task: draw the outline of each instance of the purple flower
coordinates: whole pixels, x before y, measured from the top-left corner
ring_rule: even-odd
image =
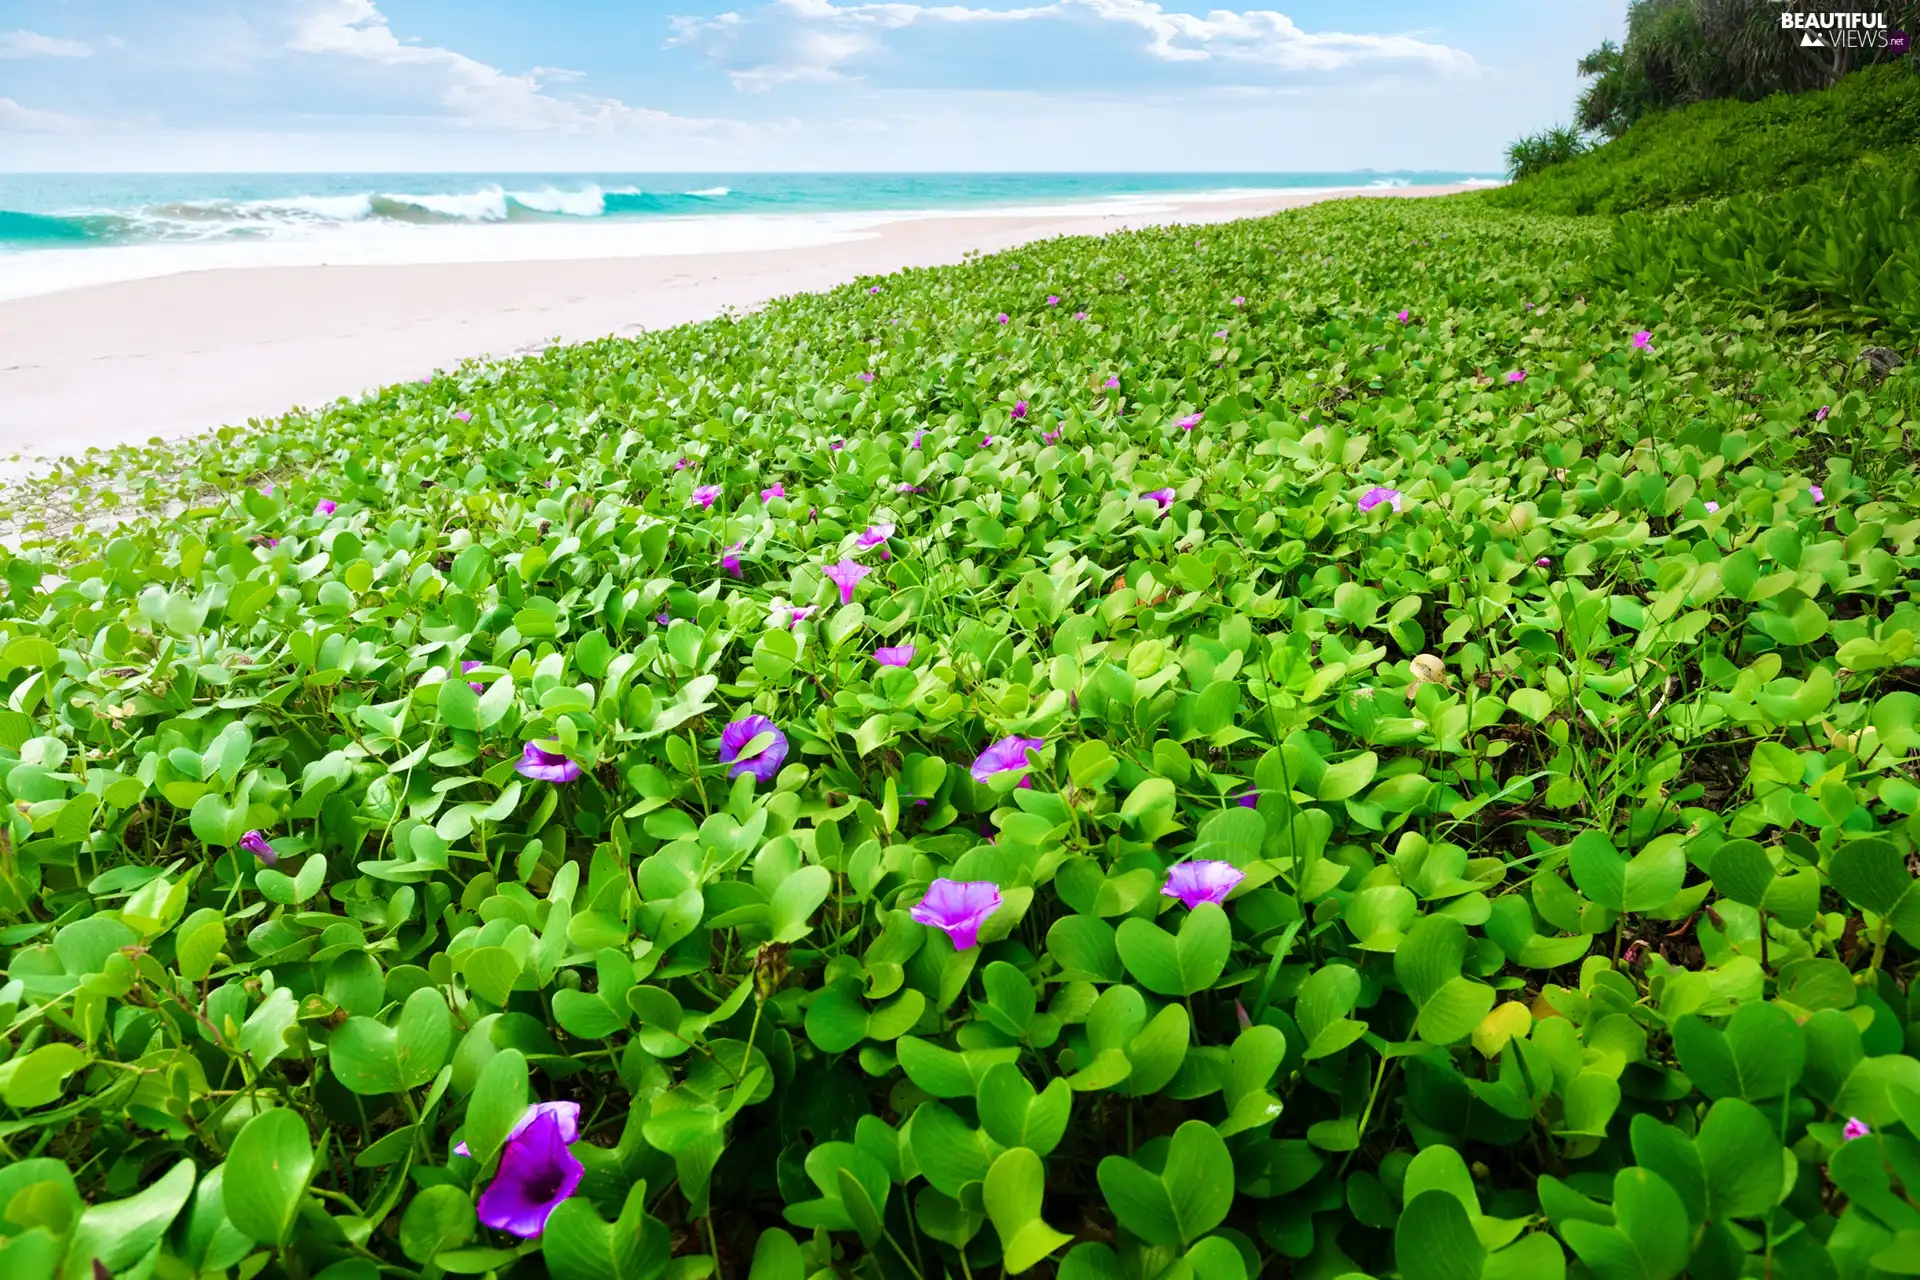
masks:
[[[942,877],[933,881],[922,900],[911,909],[910,917],[917,922],[940,929],[948,935],[956,951],[965,951],[977,945],[979,928],[1001,907],[1003,899],[999,888],[991,882],[978,881],[962,882]]]
[[[1162,512],[1167,512],[1176,496],[1176,490],[1169,487],[1145,492],[1142,497],[1156,502]]]
[[[742,576],[741,561],[735,553],[742,548],[744,542],[737,542],[728,548],[722,559],[723,568],[734,577],[738,578]]]
[[[1009,315],[1003,312],[998,314],[996,318],[998,324],[1005,325],[1009,323],[1010,319]]]
[[[1409,323],[1409,310],[1403,309],[1396,314],[1396,319],[1403,324]]]
[[[1056,295],[1049,295],[1046,301],[1048,306],[1053,307],[1058,306],[1060,302],[1060,298]]]
[[[1641,330],[1634,333],[1631,338],[1631,346],[1636,349],[1644,349],[1650,345],[1652,334],[1647,330]]]
[[[514,764],[516,772],[530,779],[561,783],[570,782],[580,777],[582,772],[580,765],[561,754],[549,752],[541,748],[533,741],[527,741],[524,746],[522,758]]]
[[[1229,336],[1230,330],[1226,329],[1222,329],[1214,332],[1214,337],[1224,339]]]
[[[1026,775],[1031,766],[1028,752],[1046,746],[1043,738],[1026,738],[1015,735],[1006,737],[994,743],[983,751],[970,768],[971,775],[978,782],[984,784],[1000,773],[1017,772],[1020,776],[1020,786],[1031,787],[1031,781]]]
[[[1199,860],[1176,864],[1170,870],[1161,894],[1179,899],[1190,910],[1204,903],[1221,904],[1229,892],[1244,879],[1244,874],[1229,862],[1217,860]]]
[[[678,459],[674,465],[674,470],[677,471],[683,470],[690,465],[690,460],[683,456]]]
[[[1074,318],[1076,320],[1083,321],[1089,318],[1089,313],[1083,310],[1075,313]]]
[[[760,496],[763,504],[774,498],[783,498],[787,496],[782,483],[777,482],[771,486],[760,491]]]
[[[664,610],[656,616],[656,622],[663,626],[668,625],[671,620],[671,614]]]
[[[264,497],[271,496],[275,487],[272,482],[268,482],[260,488],[259,493]]]
[[[870,567],[851,560],[843,560],[838,563],[824,567],[825,576],[839,588],[843,605],[852,603],[855,590],[860,581],[872,571]]]
[[[1545,568],[1550,566],[1550,558],[1544,556],[1536,558],[1535,563],[1536,566]]]
[[[1042,438],[1044,442],[1050,443],[1057,442],[1060,438],[1061,432],[1057,430],[1044,432]]]
[[[893,534],[896,526],[890,523],[869,526],[856,539],[857,545],[863,549],[870,549],[877,546],[883,546]]]
[[[1237,307],[1245,306],[1246,300],[1243,296],[1237,296],[1232,300],[1232,304]]]
[[[864,383],[870,383],[874,381],[875,375],[870,371],[862,371],[857,375],[858,379]]]
[[[773,781],[788,753],[788,739],[767,716],[755,714],[728,724],[721,735],[719,763],[731,765],[727,776],[735,779],[745,772],[763,783]],[[747,754],[741,754],[763,735],[770,735],[770,741]]]
[[[840,440],[836,440],[831,443],[830,448],[833,451],[841,451],[844,447],[844,441]]]
[[[1259,794],[1258,790],[1249,790],[1238,797],[1236,802],[1240,807],[1257,808]]]
[[[1203,414],[1196,413],[1178,419],[1175,424],[1181,430],[1190,432],[1203,421]]]
[[[1357,508],[1363,514],[1382,504],[1388,504],[1397,512],[1402,510],[1402,495],[1400,491],[1385,487],[1375,486],[1366,491],[1357,502]]]
[[[910,444],[910,448],[917,450],[921,448],[925,432],[923,430],[915,432]]]
[[[1817,484],[1810,485],[1809,492],[1815,503],[1820,503],[1824,501],[1824,492],[1821,486]]]
[[[1828,415],[1830,410],[1830,406],[1823,405],[1816,411],[1815,418],[1816,421],[1824,421]]]
[[[703,485],[694,489],[692,493],[692,500],[704,508],[711,508],[714,502],[722,493],[722,487],[718,485]]]
[[[324,515],[333,515],[337,510],[337,503],[329,498],[321,501],[315,506],[315,514]]]
[[[553,1210],[576,1191],[585,1172],[582,1163],[572,1155],[558,1118],[550,1112],[541,1112],[527,1128],[506,1142],[493,1180],[482,1193],[477,1204],[477,1216],[481,1223],[527,1240],[539,1236]]]
[[[1516,384],[1524,381],[1527,375],[1524,369],[1516,369],[1506,374],[1506,381],[1511,384]]]
[[[1118,389],[1120,386],[1120,381],[1117,376],[1110,376],[1104,384],[1105,388],[1110,389]]]
[[[905,482],[903,482],[897,486],[896,491],[901,493],[914,492],[922,492],[921,487]]]
[[[270,548],[279,546],[280,540],[276,538],[268,538],[266,541],[266,546]]]
[[[461,666],[461,674],[467,674],[483,665],[477,661],[462,661]],[[479,682],[469,682],[470,688],[476,693],[484,693],[485,685]]]
[[[568,1101],[533,1103],[508,1134],[508,1142],[526,1132],[542,1115],[551,1115],[558,1125],[562,1140],[570,1145],[579,1139],[580,1103]],[[472,1157],[467,1142],[461,1141],[452,1148],[453,1155]]]
[[[1010,416],[1015,420],[1020,420],[1025,418],[1028,413],[1028,403],[1023,399],[1016,401],[1011,411]]]
[[[461,409],[454,412],[451,416],[456,419],[464,423],[470,423],[472,416],[471,410]]]
[[[1843,1128],[1843,1140],[1849,1142],[1869,1136],[1871,1132],[1870,1125],[1856,1117],[1850,1117]]]
[[[279,856],[259,830],[248,830],[237,844],[239,848],[253,855],[265,866],[273,866]]]
[[[993,443],[993,438],[989,433],[982,438],[981,447],[991,446]]]
[[[1704,504],[1706,510],[1709,514],[1716,513],[1719,509],[1719,504],[1714,501],[1706,501]]]
[[[870,295],[877,295],[882,291],[880,286],[875,285],[869,288]]]
[[[916,652],[915,646],[910,644],[890,647],[877,647],[873,654],[874,660],[882,666],[895,667],[906,667],[910,664]]]

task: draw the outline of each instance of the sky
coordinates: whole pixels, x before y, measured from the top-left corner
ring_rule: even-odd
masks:
[[[743,0],[0,0],[0,169],[15,171],[495,171],[499,172],[980,171],[1498,171],[1508,141],[1570,117],[1579,56],[1624,28],[1623,0]]]

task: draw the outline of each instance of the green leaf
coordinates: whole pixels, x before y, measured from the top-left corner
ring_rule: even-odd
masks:
[[[1038,1094],[1016,1064],[1004,1063],[991,1066],[981,1079],[976,1100],[979,1117],[988,1136],[1005,1147],[1026,1147],[1045,1157],[1064,1138],[1071,1111],[1072,1090],[1064,1079],[1056,1077]]]
[[[461,1248],[472,1240],[477,1226],[473,1201],[465,1190],[453,1185],[442,1184],[427,1187],[416,1195],[408,1205],[400,1225],[400,1241],[402,1250],[409,1259],[424,1265],[441,1252]]]
[[[1454,1044],[1470,1035],[1491,1009],[1496,995],[1491,987],[1460,975],[1469,942],[1465,927],[1452,917],[1431,915],[1418,919],[1394,953],[1394,971],[1418,1011],[1416,1030],[1421,1039],[1440,1045]]]
[[[1045,1170],[1039,1155],[1024,1147],[1015,1147],[996,1159],[986,1177],[983,1197],[986,1211],[1000,1239],[1006,1274],[1019,1275],[1073,1239],[1071,1235],[1051,1228],[1041,1217]]]
[[[1723,1098],[1712,1105],[1694,1142],[1705,1170],[1708,1216],[1715,1221],[1760,1217],[1773,1208],[1789,1190],[1782,1177],[1782,1150],[1769,1119],[1753,1105],[1735,1098]]]
[[[1444,1191],[1431,1190],[1412,1196],[1394,1229],[1394,1250],[1400,1275],[1406,1280],[1480,1280],[1487,1253],[1476,1234],[1467,1210],[1455,1196]]]
[[[1709,1098],[1737,1097],[1752,1102],[1778,1098],[1798,1081],[1805,1067],[1806,1049],[1804,1032],[1791,1015],[1775,1004],[1752,1002],[1740,1005],[1722,1032],[1694,1014],[1678,1018],[1673,1029],[1674,1047],[1682,1068],[1698,1089]]]
[[[259,1243],[278,1247],[288,1241],[315,1159],[307,1124],[297,1113],[281,1107],[255,1115],[239,1132],[229,1151],[223,1181],[226,1215],[236,1228]]]
[[[1105,1157],[1098,1166],[1097,1179],[1108,1204],[1120,1221],[1143,1240],[1172,1247],[1184,1247],[1221,1223],[1230,1209],[1234,1194],[1233,1162],[1223,1139],[1212,1127],[1198,1121],[1187,1121],[1177,1129],[1165,1151],[1165,1166],[1157,1173],[1133,1160],[1117,1155]]]
[[[1153,923],[1136,917],[1123,922],[1116,935],[1117,950],[1128,972],[1151,992],[1166,996],[1187,996],[1208,989],[1224,970],[1231,947],[1231,930],[1224,912],[1215,904],[1203,903],[1188,913],[1177,935],[1170,935]]]
[[[503,1048],[486,1063],[474,1087],[465,1120],[465,1140],[474,1158],[484,1165],[498,1152],[528,1107],[528,1071],[525,1057],[517,1049]]]
[[[445,1064],[452,1045],[452,1020],[445,998],[436,987],[421,987],[412,992],[403,1006],[394,1034],[395,1079],[402,1088],[417,1088],[430,1082]]]
[[[1319,781],[1316,796],[1321,801],[1341,801],[1355,796],[1371,782],[1378,770],[1378,756],[1372,752],[1364,752],[1342,762],[1328,766]]]
[[[786,877],[774,891],[768,907],[768,924],[772,942],[789,943],[797,941],[809,932],[811,918],[825,901],[832,888],[832,875],[825,867],[811,865],[801,867]]]
[[[132,1266],[155,1248],[192,1193],[196,1178],[194,1161],[183,1158],[141,1192],[121,1200],[94,1204],[85,1210],[68,1243],[62,1274],[70,1280],[92,1276],[95,1258],[114,1275]]]
[[[1688,1220],[1682,1202],[1664,1180],[1642,1168],[1620,1169],[1614,1179],[1614,1226],[1576,1220],[1561,1223],[1560,1234],[1593,1274],[1596,1280],[1675,1280],[1687,1267],[1691,1255]]]
[[[618,1221],[606,1224],[588,1200],[577,1195],[561,1203],[550,1216],[541,1237],[542,1256],[552,1280],[652,1280],[665,1274],[670,1262],[670,1234],[665,1224],[645,1212],[646,1182],[640,1181],[630,1186]]]

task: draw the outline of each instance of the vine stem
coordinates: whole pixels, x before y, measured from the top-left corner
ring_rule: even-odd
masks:
[[[1344,1177],[1364,1138],[1377,1102],[1387,1069],[1389,1060],[1383,1055],[1380,1060],[1367,1104],[1362,1116],[1356,1137],[1355,1147],[1347,1153],[1336,1176]]]

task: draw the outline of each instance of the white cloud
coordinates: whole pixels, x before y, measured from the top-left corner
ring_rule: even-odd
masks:
[[[514,75],[450,49],[407,42],[396,36],[372,0],[311,0],[295,23],[288,47],[297,52],[349,58],[404,71],[429,84],[441,103],[463,123],[481,127],[522,131],[603,132],[632,129],[677,130],[712,128],[720,122],[693,120],[661,111],[631,106],[617,99],[575,94],[557,96],[548,92],[539,71]],[[546,79],[571,80],[571,74],[547,72]]]
[[[79,41],[45,35],[22,29],[0,33],[0,59],[9,58],[48,57],[83,58],[92,56],[93,51],[91,47]]]
[[[891,2],[837,3],[833,0],[771,0],[753,12],[732,11],[709,18],[673,17],[669,47],[685,47],[726,67],[736,89],[759,92],[782,84],[846,80],[848,65],[883,50],[882,33],[910,27],[994,23],[1018,24],[1051,19],[1105,22],[1138,29],[1148,37],[1142,52],[1161,61],[1183,63],[1227,62],[1289,72],[1328,72],[1364,63],[1417,63],[1452,71],[1472,71],[1476,64],[1466,52],[1404,34],[1383,35],[1304,31],[1285,14],[1270,10],[1213,10],[1204,15],[1170,12],[1153,0],[1064,0],[1007,9]]]
[[[48,111],[29,108],[10,98],[0,96],[0,131],[13,132],[64,132],[78,127],[80,122],[71,117]]]

